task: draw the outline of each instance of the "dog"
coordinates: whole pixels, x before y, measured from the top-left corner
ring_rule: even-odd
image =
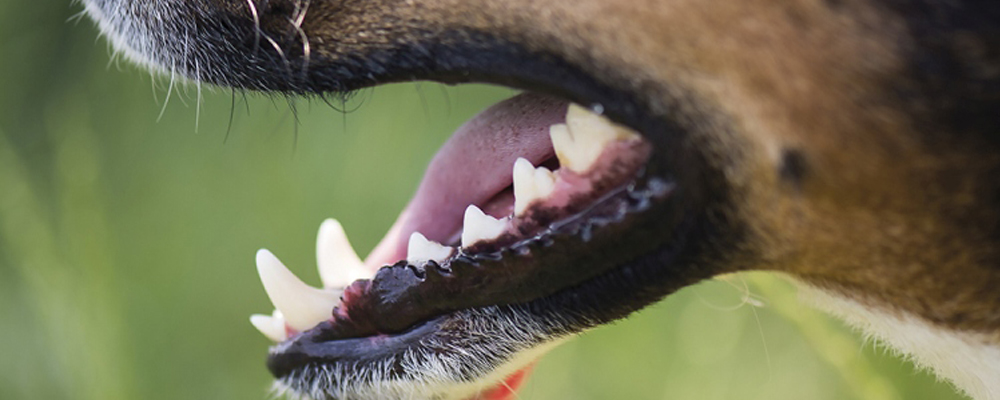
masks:
[[[277,343],[269,352],[268,367],[288,394],[319,399],[510,399],[533,360],[566,337],[624,317],[681,288],[718,275],[753,270],[772,271],[798,283],[815,304],[913,358],[976,400],[1000,400],[1000,21],[1000,3],[969,0],[575,0],[83,0],[88,12],[119,51],[148,68],[217,85],[295,95],[340,93],[384,83],[417,80],[494,83],[528,92],[491,108],[462,127],[431,164],[416,196],[372,255],[363,261],[353,253],[339,224],[330,220],[321,227],[318,252],[324,288],[306,287],[266,250],[257,254],[258,271],[278,312],[251,321]]]

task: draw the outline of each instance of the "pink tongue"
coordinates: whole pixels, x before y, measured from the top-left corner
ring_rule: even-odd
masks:
[[[438,152],[432,160],[416,193],[387,234],[366,259],[366,264],[374,269],[404,259],[409,238],[413,231],[419,231],[429,239],[439,242],[448,242],[461,230],[465,210],[470,203],[479,206],[487,213],[497,217],[508,216],[514,199],[509,195],[500,195],[512,182],[512,167],[517,157],[523,157],[537,165],[553,157],[554,153],[548,132],[551,125],[564,122],[568,104],[564,101],[536,94],[525,93],[501,102],[483,111],[460,127]]]

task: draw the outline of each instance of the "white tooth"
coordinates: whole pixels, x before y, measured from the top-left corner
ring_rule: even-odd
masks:
[[[275,310],[272,315],[255,314],[250,317],[250,323],[265,336],[275,342],[281,342],[287,339],[287,334],[284,317],[278,310]]]
[[[257,268],[260,278],[269,297],[275,306],[284,316],[289,327],[299,331],[304,331],[329,318],[334,307],[338,304],[340,292],[314,288],[301,281],[290,271],[268,250],[262,249],[257,252],[256,259]]]
[[[589,169],[601,154],[608,143],[617,140],[625,140],[637,137],[635,133],[628,129],[614,124],[608,119],[575,104],[571,104],[568,109],[566,119],[566,124],[557,124],[550,127],[550,135],[556,153],[561,165],[575,172],[582,173]]]
[[[327,219],[321,224],[317,238],[317,244],[316,248],[318,268],[321,279],[325,288],[342,288],[347,286],[358,279],[372,278],[372,271],[366,268],[350,244],[341,224],[336,219]]]
[[[567,167],[575,161],[570,157],[575,151],[575,144],[568,128],[566,124],[555,124],[550,126],[550,139],[553,145],[554,151],[562,167]]]
[[[538,196],[541,198],[547,197],[555,189],[556,179],[556,175],[550,170],[544,167],[539,167],[534,170],[535,176],[535,181],[536,189],[540,195]]]
[[[500,220],[487,215],[475,205],[470,205],[466,210],[464,217],[463,230],[461,237],[462,247],[468,247],[480,241],[489,240],[493,239],[501,235],[507,228],[507,223],[506,219]]]
[[[637,133],[626,127],[616,124],[605,117],[580,106],[572,103],[567,109],[566,123],[570,130],[574,132],[574,137],[579,139],[581,135],[601,136],[609,140],[626,140],[640,137]]]
[[[555,183],[555,175],[549,170],[543,167],[534,168],[530,162],[523,158],[519,158],[514,162],[513,173],[513,181],[515,201],[514,206],[514,210],[515,216],[522,215],[529,205],[535,201],[546,197],[554,191]]]
[[[413,232],[410,237],[408,245],[407,260],[410,264],[419,265],[431,260],[433,260],[439,263],[451,256],[453,252],[453,248],[429,240],[422,234],[418,232]]]

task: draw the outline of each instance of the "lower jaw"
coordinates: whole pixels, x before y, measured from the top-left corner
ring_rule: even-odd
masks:
[[[286,376],[303,361],[290,350],[301,338],[299,332],[320,333],[323,341],[334,342],[354,338],[376,340],[380,337],[412,332],[414,323],[458,310],[502,304],[526,304],[605,273],[618,265],[632,261],[636,254],[648,254],[664,241],[658,237],[637,237],[633,232],[647,233],[661,229],[660,224],[674,222],[670,218],[661,220],[657,212],[646,215],[647,208],[670,209],[662,204],[668,202],[672,184],[658,177],[644,175],[645,161],[648,157],[648,144],[640,143],[631,147],[634,159],[642,161],[625,167],[627,179],[619,175],[615,185],[602,185],[603,193],[590,193],[593,201],[564,213],[562,217],[537,223],[536,218],[522,218],[524,224],[510,223],[499,235],[464,244],[449,257],[429,263],[419,260],[380,269],[371,281],[357,281],[351,287],[365,290],[344,293],[344,301],[335,309],[333,316],[314,328],[300,321],[293,325],[283,317],[273,316],[266,324],[281,325],[280,334],[272,334],[279,340],[292,339],[274,350],[269,363],[276,376]],[[329,298],[339,295],[338,290],[366,269],[370,275],[372,270],[355,257],[344,256],[346,238],[335,232],[334,257],[319,258],[326,288],[315,290]],[[403,239],[411,232],[420,231],[421,221],[412,218],[415,207],[408,210],[366,262],[367,266],[385,264],[408,257]],[[624,213],[597,224],[581,224],[569,233],[553,230],[553,225],[564,228],[594,208],[618,197],[645,202]],[[473,398],[503,399],[522,381],[524,371],[512,373],[493,388]],[[489,284],[481,287],[459,280],[426,283],[428,271],[447,271],[441,275],[453,280],[453,276],[472,277],[468,282],[487,280]],[[513,202],[489,197],[484,208],[492,215],[509,212]],[[280,289],[271,290],[267,277],[275,274],[261,272],[269,295],[278,307],[289,302]],[[430,238],[449,243],[452,230],[438,229]],[[532,208],[539,216],[544,208],[539,206],[553,199],[544,199]],[[565,197],[554,202],[564,207],[575,205]],[[628,208],[627,202],[619,201],[606,208]],[[579,178],[586,175],[584,170],[563,178]],[[328,362],[347,362],[349,358],[335,357]],[[491,280],[494,276],[508,279],[501,284]],[[558,267],[544,268],[532,264],[554,264]],[[553,232],[566,235],[553,237],[544,234]],[[527,253],[536,263],[524,261]],[[580,255],[582,246],[587,246],[586,255]],[[493,273],[482,273],[482,269],[493,269]],[[641,199],[631,195],[642,191]],[[440,289],[448,290],[447,295],[440,295]],[[558,167],[567,164],[559,160]],[[482,296],[484,286],[488,295]]]

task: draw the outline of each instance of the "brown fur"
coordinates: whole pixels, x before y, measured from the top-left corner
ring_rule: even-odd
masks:
[[[146,63],[219,84],[298,93],[346,90],[395,80],[428,79],[450,82],[477,80],[551,92],[579,102],[594,101],[588,95],[603,94],[609,110],[609,117],[646,117],[632,126],[656,141],[658,153],[697,163],[679,174],[693,187],[686,201],[709,203],[702,208],[709,219],[685,249],[677,266],[652,257],[644,262],[677,269],[676,286],[717,274],[752,269],[779,271],[885,311],[917,316],[947,332],[964,331],[1000,345],[1000,78],[1000,7],[988,1],[882,0],[263,0],[239,1],[85,0],[116,43]],[[677,288],[629,292],[638,308]],[[162,25],[113,26],[128,20],[168,22]],[[671,126],[666,132],[649,132],[650,127]]]
[[[519,1],[468,0],[390,1],[313,2],[303,24],[315,58],[337,59],[342,54],[440,35],[447,31],[489,31],[539,52],[557,54],[611,85],[641,96],[654,112],[671,113],[666,100],[677,87],[694,94],[713,109],[700,111],[724,114],[732,133],[692,138],[707,147],[741,199],[733,213],[751,228],[750,252],[759,256],[732,267],[783,271],[831,289],[862,292],[884,303],[947,327],[990,333],[1000,341],[1000,269],[996,245],[996,183],[1000,159],[991,140],[949,132],[949,126],[927,126],[918,116],[919,109],[900,90],[919,84],[909,78],[910,52],[921,51],[903,16],[867,2],[639,0]],[[992,45],[969,33],[970,47]],[[996,67],[980,59],[983,69]]]

